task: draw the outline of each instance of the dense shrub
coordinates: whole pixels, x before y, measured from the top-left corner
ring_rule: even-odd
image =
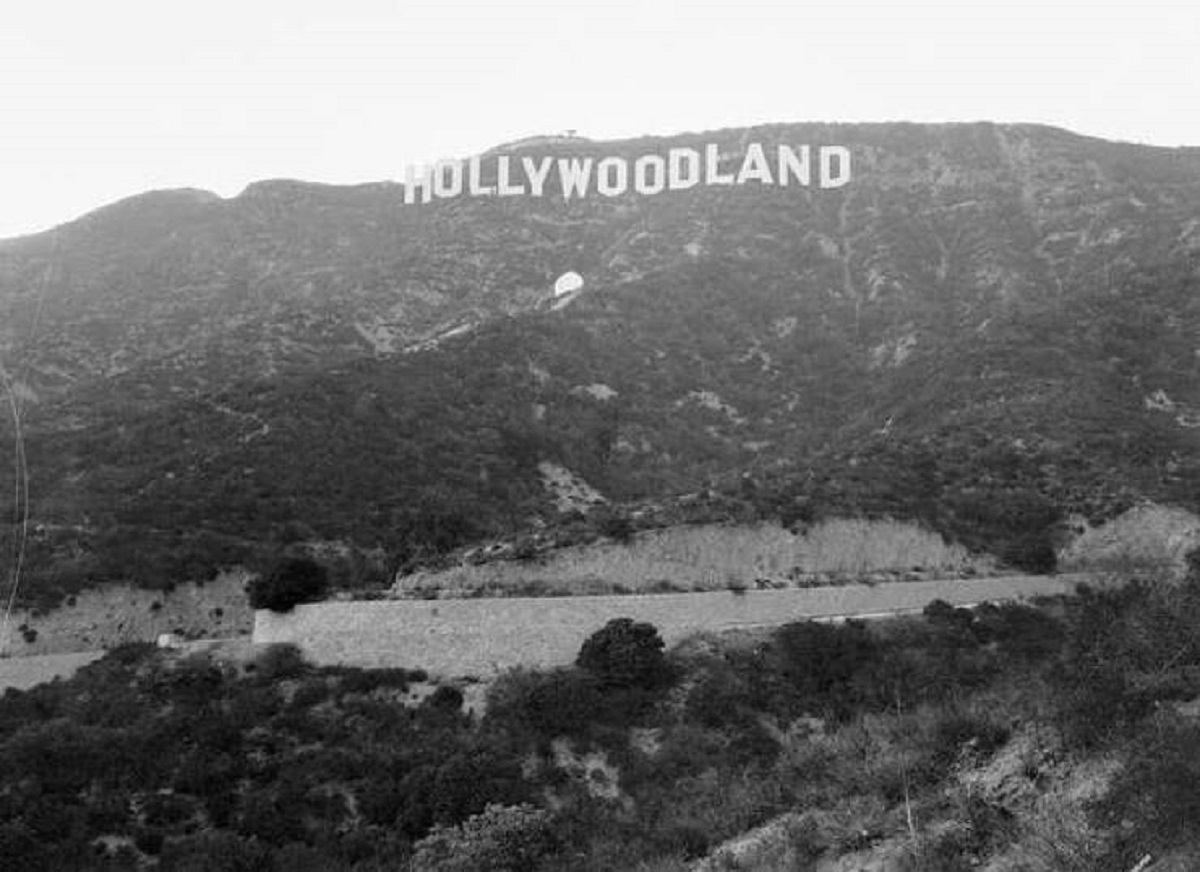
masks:
[[[417,777],[403,783],[406,808],[399,822],[409,835],[424,834],[432,824],[452,825],[482,811],[490,803],[513,804],[527,801],[533,791],[522,775],[522,761],[513,749],[504,744],[468,744],[445,756],[438,766],[419,769]]]
[[[1193,587],[1167,590],[1136,581],[1115,589],[1094,591],[1083,588],[1068,618],[1062,654],[1050,676],[1056,687],[1056,713],[1058,725],[1071,740],[1085,746],[1095,745],[1133,726],[1153,708],[1155,699],[1200,691],[1188,677],[1187,669],[1200,663],[1200,602]]]
[[[0,863],[4,869],[47,869],[47,849],[32,830],[22,822],[9,820],[0,824]]]
[[[1134,581],[1120,588],[1095,591],[1083,589],[1070,614],[1061,659],[1052,675],[1058,691],[1057,712],[1060,727],[1075,741],[1086,746],[1101,742],[1137,723],[1160,699],[1195,696],[1200,690],[1194,669],[1200,665],[1200,587],[1190,582],[1170,589]]]
[[[1011,730],[1004,725],[997,723],[989,717],[951,707],[943,708],[943,713],[934,726],[935,744],[934,756],[937,762],[945,766],[953,763],[956,755],[965,747],[970,747],[975,754],[985,757],[997,750],[1010,738]]]
[[[1053,542],[1055,529],[1062,517],[1062,509],[1029,483],[1021,484],[1010,482],[1008,486],[979,488],[973,486],[943,495],[941,513],[946,516],[946,533],[971,547],[990,550],[1012,567],[1033,573],[1051,573],[1056,568],[1056,554]]]
[[[344,693],[367,694],[380,688],[387,688],[403,692],[407,691],[411,683],[427,681],[428,675],[424,670],[409,670],[399,667],[375,669],[366,669],[355,667],[342,666],[328,668],[325,673],[337,677],[340,690]]]
[[[295,605],[320,599],[328,588],[328,578],[326,569],[314,560],[306,557],[296,557],[283,559],[267,572],[252,581],[249,590],[250,605],[256,609],[267,609],[278,612],[289,612]]]
[[[282,797],[274,790],[252,790],[241,797],[234,820],[237,831],[242,835],[272,845],[279,846],[304,838],[304,826],[301,817],[301,806],[291,797]]]
[[[1057,554],[1049,532],[1044,529],[1035,532],[1019,536],[1004,544],[1000,549],[1000,558],[1012,567],[1034,574],[1042,575],[1053,574],[1057,568]]]
[[[522,561],[531,561],[538,556],[538,549],[536,541],[531,537],[526,536],[519,539],[514,546],[512,555],[515,560]]]
[[[256,839],[247,839],[226,831],[199,833],[168,841],[162,849],[161,868],[175,872],[273,872],[270,848]]]
[[[530,805],[504,806],[492,803],[482,812],[453,827],[438,827],[416,845],[411,869],[423,872],[526,872],[554,850],[555,838],[550,813]]]
[[[275,643],[268,646],[257,655],[252,663],[247,668],[255,673],[260,679],[268,681],[299,677],[309,668],[299,647],[291,643]]]
[[[753,713],[750,685],[742,671],[723,661],[719,661],[694,670],[684,703],[684,711],[687,720],[709,728],[718,728],[744,725],[753,718]]]
[[[1120,834],[1115,846],[1121,868],[1130,868],[1146,853],[1160,854],[1194,839],[1197,823],[1200,819],[1200,728],[1192,724],[1165,724],[1136,745],[1128,762],[1113,781],[1108,792],[1094,810],[1098,823]]]
[[[1026,604],[1008,602],[999,604],[984,603],[975,612],[975,622],[971,628],[982,641],[994,641],[1000,644],[1005,652],[1018,658],[1033,661],[1040,661],[1058,652],[1063,644],[1064,626],[1057,619],[1044,610]]]
[[[599,522],[599,530],[601,534],[623,544],[631,542],[635,531],[632,521],[623,514],[610,514],[603,516]]]
[[[953,606],[941,599],[935,599],[924,607],[923,614],[927,621],[932,625],[964,630],[969,630],[975,622],[975,615],[970,609]]]
[[[618,618],[610,621],[585,641],[576,660],[576,665],[590,673],[605,687],[651,689],[664,683],[667,677],[666,661],[663,653],[664,643],[656,628],[650,623],[636,622],[629,618]]]
[[[157,646],[151,642],[132,641],[122,643],[111,648],[107,651],[103,659],[125,665],[130,665],[142,662],[154,656],[158,650]]]
[[[487,705],[488,719],[492,723],[541,740],[583,734],[599,719],[604,708],[604,698],[600,684],[592,674],[578,669],[564,668],[545,672],[517,669],[510,670],[498,678],[489,689]]]
[[[842,711],[862,697],[855,685],[855,677],[865,673],[878,659],[878,648],[863,623],[851,621],[841,624],[832,624],[807,621],[785,625],[773,634],[773,651],[776,668],[790,694],[804,707]]]
[[[464,700],[463,693],[458,688],[448,685],[441,685],[425,700],[424,705],[433,710],[451,713],[456,713],[461,710]]]
[[[1187,552],[1185,556],[1185,564],[1189,581],[1200,583],[1200,547],[1194,547]]]

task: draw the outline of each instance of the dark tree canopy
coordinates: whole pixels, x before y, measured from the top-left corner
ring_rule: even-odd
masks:
[[[289,612],[295,605],[321,599],[329,585],[326,568],[309,557],[293,557],[281,560],[266,573],[252,582],[249,591],[251,605],[256,609],[267,609],[278,612]]]
[[[651,623],[635,622],[629,618],[618,618],[610,621],[586,640],[576,660],[576,665],[594,675],[602,684],[610,687],[649,688],[656,686],[664,679],[666,670],[663,641],[656,628]]]

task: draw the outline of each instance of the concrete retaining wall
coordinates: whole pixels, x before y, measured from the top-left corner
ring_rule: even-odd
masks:
[[[287,642],[298,645],[310,661],[322,665],[422,668],[439,676],[485,676],[515,665],[541,667],[572,663],[584,639],[614,617],[629,617],[656,625],[668,646],[693,633],[778,625],[799,619],[872,614],[918,609],[937,598],[958,604],[1072,592],[1077,583],[1089,579],[1079,576],[1024,576],[989,579],[911,582],[804,589],[752,591],[736,594],[728,591],[650,595],[334,602],[302,605],[285,614],[257,611],[253,639],[258,644]]]

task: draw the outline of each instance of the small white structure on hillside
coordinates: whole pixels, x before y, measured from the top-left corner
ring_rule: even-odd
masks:
[[[584,281],[582,277],[578,272],[572,271],[568,271],[559,277],[554,284],[554,295],[556,299],[579,290],[583,287]]]

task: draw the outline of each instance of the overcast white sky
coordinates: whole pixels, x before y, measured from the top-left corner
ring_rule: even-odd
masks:
[[[231,196],[255,179],[285,177],[332,182],[399,179],[406,164],[471,154],[509,139],[570,129],[598,139],[787,121],[1038,121],[1102,137],[1165,145],[1200,145],[1200,11],[1193,0],[1143,0],[1121,4],[1043,0],[897,2],[726,0],[722,3],[612,0],[418,0],[209,0],[184,3],[165,0],[42,0],[6,4],[0,19],[0,237],[44,229],[118,198],[154,188],[192,186]]]

